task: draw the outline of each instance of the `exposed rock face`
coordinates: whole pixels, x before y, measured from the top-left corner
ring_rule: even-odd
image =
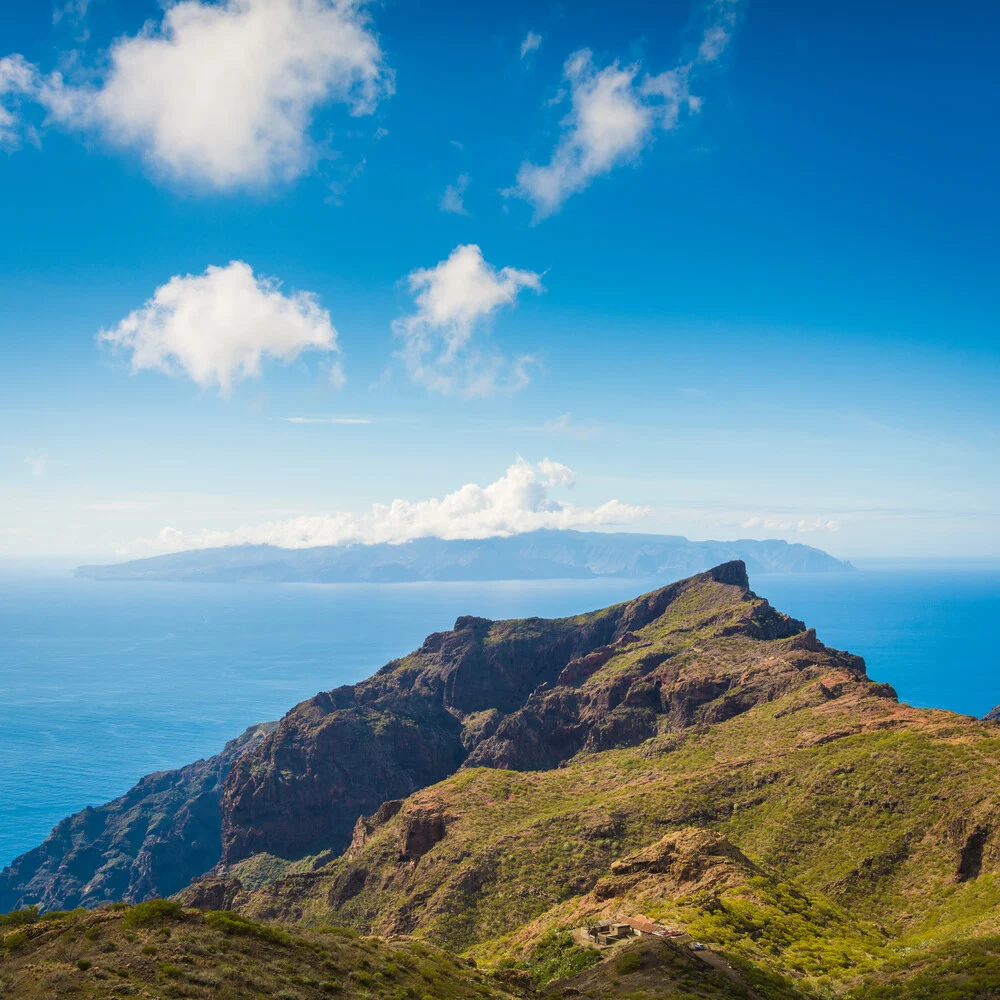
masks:
[[[1000,722],[1000,705],[998,705],[983,717],[983,721],[989,721]]]
[[[183,906],[204,910],[227,910],[232,908],[234,904],[243,894],[243,886],[239,879],[209,876],[196,881],[178,893],[176,898]]]
[[[366,682],[319,695],[293,709],[260,747],[233,766],[222,793],[224,866],[261,851],[290,858],[322,850],[343,851],[358,836],[357,817],[374,813],[383,801],[403,798],[467,765],[532,770],[553,768],[577,753],[638,744],[662,730],[724,720],[772,698],[816,664],[836,663],[862,679],[865,665],[859,658],[827,650],[802,623],[781,614],[750,592],[745,566],[738,560],[603,611],[568,619],[495,622],[475,617],[459,617],[452,631],[430,635],[417,652],[387,665]],[[740,640],[772,641],[795,637],[797,656],[766,664],[738,649]],[[695,641],[709,638],[716,645],[697,650]]]
[[[60,822],[41,846],[15,860],[0,876],[0,913],[33,903],[45,909],[68,909],[122,900],[133,902],[175,892],[216,863],[221,849],[221,821],[219,803],[222,782],[234,760],[257,747],[274,724],[249,728],[242,736],[229,742],[220,754],[176,770],[147,775],[124,796],[98,808],[88,808]]]
[[[666,896],[705,891],[716,891],[729,885],[740,885],[750,876],[762,874],[760,870],[720,833],[700,828],[687,828],[665,836],[650,846],[626,856],[612,864],[610,876],[600,880],[594,890],[595,898],[602,901],[642,889]]]

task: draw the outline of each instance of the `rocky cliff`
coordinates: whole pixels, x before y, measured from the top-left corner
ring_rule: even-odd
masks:
[[[566,619],[497,621],[462,616],[451,631],[430,635],[418,650],[385,666],[367,681],[322,693],[294,708],[276,726],[252,730],[216,758],[145,779],[122,799],[64,820],[42,846],[15,861],[0,877],[0,909],[35,902],[49,909],[170,894],[220,863],[222,871],[257,855],[293,860],[312,855],[337,856],[353,841],[359,817],[376,814],[383,802],[402,799],[469,766],[529,771],[555,768],[578,754],[636,745],[653,736],[732,718],[798,685],[821,668],[868,684],[861,659],[826,649],[802,623],[779,613],[750,590],[745,564],[735,560],[620,605]],[[400,848],[406,856],[421,852],[446,820],[411,817],[411,840]]]
[[[532,770],[552,768],[581,751],[638,744],[663,728],[677,728],[734,716],[781,690],[819,650],[863,678],[861,659],[827,652],[803,624],[779,613],[751,592],[744,563],[736,561],[600,612],[559,620],[494,621],[461,617],[451,632],[430,635],[419,650],[384,667],[368,681],[319,695],[293,709],[254,752],[234,763],[222,793],[223,834],[222,861],[226,866],[260,852],[291,858],[324,850],[342,851],[349,844],[359,815],[372,813],[386,800],[402,798],[466,765]],[[796,662],[759,670],[750,655],[722,656],[738,637],[757,643],[799,636]],[[712,648],[692,653],[695,638],[712,641]]]
[[[86,809],[60,822],[41,846],[18,858],[0,874],[0,913],[32,903],[46,909],[89,907],[112,901],[136,901],[176,891],[217,863],[221,849],[221,820],[219,802],[222,782],[235,758],[258,747],[270,726],[255,726],[228,743],[220,754],[182,768],[146,776],[123,797],[96,808]]]

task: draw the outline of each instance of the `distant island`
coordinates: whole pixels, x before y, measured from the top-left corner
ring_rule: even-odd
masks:
[[[742,560],[752,573],[788,572],[801,573],[851,572],[855,567],[811,546],[779,540],[692,541],[682,536],[554,530],[541,530],[512,536],[473,540],[418,539],[401,544],[350,545],[288,549],[267,545],[244,545],[186,551],[115,564],[78,566],[76,576],[90,579],[125,581],[299,583],[395,583],[429,581],[467,581],[623,578],[672,580],[702,572],[725,561]]]

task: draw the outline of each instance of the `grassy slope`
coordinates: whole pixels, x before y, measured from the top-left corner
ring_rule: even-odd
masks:
[[[137,906],[53,914],[23,925],[0,918],[0,995],[42,1000],[60,996],[83,998],[138,996],[149,998],[190,998],[304,1000],[323,997],[440,1000],[510,1000],[525,995],[521,989],[501,985],[491,977],[425,943],[413,941],[382,942],[339,927],[292,934],[227,913],[203,914],[157,900]]]
[[[949,973],[956,996],[973,997],[997,965],[990,949],[1000,901],[995,848],[988,839],[979,877],[956,881],[961,848],[971,828],[997,829],[998,729],[948,713],[911,710],[845,667],[845,660],[795,638],[766,642],[730,633],[728,626],[747,610],[720,602],[717,591],[687,593],[639,636],[674,655],[669,664],[693,682],[727,671],[736,678],[726,697],[759,687],[762,678],[784,678],[772,701],[723,722],[675,731],[662,719],[660,735],[635,748],[579,755],[568,766],[544,773],[469,769],[417,794],[361,849],[315,872],[263,888],[239,905],[248,913],[311,924],[329,919],[332,898],[338,920],[383,933],[412,932],[492,964],[538,966],[543,941],[594,916],[641,912],[688,928],[746,969],[748,979],[766,996],[829,995],[855,989],[863,997],[882,982],[894,999],[892,980],[943,975],[933,958],[942,955],[966,956]],[[693,856],[675,870],[622,879],[611,871],[615,862],[671,833],[692,828],[719,831],[749,859],[713,876]],[[408,814],[443,814],[448,834],[414,863],[401,857],[400,846]],[[597,687],[633,669],[637,654],[624,652],[583,683]]]

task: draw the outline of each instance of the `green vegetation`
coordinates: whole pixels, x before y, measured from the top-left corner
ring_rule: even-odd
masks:
[[[184,911],[182,906],[177,902],[161,899],[153,899],[136,905],[126,910],[123,920],[123,927],[130,929],[135,928],[147,928],[165,924],[171,921],[184,920]]]
[[[828,649],[740,588],[704,581],[678,590],[659,617],[574,665],[575,679],[531,696],[552,715],[517,715],[525,742],[565,733],[559,698],[609,706],[599,723],[640,736],[571,743],[586,748],[553,770],[464,769],[369,823],[365,842],[339,858],[255,855],[225,873],[245,879],[236,912],[186,910],[178,901],[152,900],[134,907],[46,915],[23,909],[0,919],[0,985],[16,997],[113,996],[385,1000],[450,1000],[575,995],[619,1000],[993,1000],[1000,986],[1000,729],[955,715],[900,707],[885,687],[868,681],[857,659]],[[690,938],[641,938],[601,951],[579,945],[572,931],[595,921],[641,916],[688,933]],[[530,621],[494,623],[486,644],[507,652],[547,625]],[[429,653],[419,652],[390,665],[380,678],[416,677]],[[490,731],[499,721],[492,708],[463,719],[466,735]],[[575,621],[592,626],[606,610]]]
[[[506,987],[470,965],[424,943],[403,941],[387,942],[332,930],[293,934],[228,913],[202,913],[162,900],[127,908],[52,914],[43,919],[9,921],[0,931],[0,995],[37,1000],[69,995],[80,1000],[125,996],[229,1000],[317,1000],[335,995],[346,1000],[367,1000],[374,996],[395,1000],[515,1000],[525,995],[520,989]]]
[[[537,986],[543,986],[552,980],[571,977],[602,961],[602,957],[595,949],[580,947],[574,943],[568,931],[550,931],[541,938],[535,946],[530,961],[523,963],[523,967],[529,969]]]
[[[527,971],[536,984],[583,976],[601,956],[574,945],[568,931],[589,920],[640,913],[685,930],[709,944],[768,997],[867,997],[866,989],[880,989],[893,1000],[909,981],[968,991],[954,996],[980,1000],[979,981],[989,984],[992,952],[959,942],[987,941],[1000,930],[1000,849],[972,862],[975,878],[959,872],[966,837],[977,828],[1000,831],[992,792],[1000,778],[998,729],[947,713],[910,710],[859,674],[849,656],[828,652],[807,635],[763,641],[753,635],[770,627],[774,614],[757,602],[720,609],[717,589],[686,590],[654,621],[580,682],[595,696],[647,669],[652,648],[690,685],[719,686],[731,700],[770,684],[768,697],[714,721],[693,725],[660,716],[658,735],[634,747],[579,754],[558,770],[520,772],[471,767],[411,797],[396,816],[374,831],[362,850],[329,863],[308,881],[279,881],[260,887],[243,908],[249,916],[276,913],[305,927],[336,919],[367,933],[408,932],[470,956],[486,967]],[[450,817],[446,836],[413,866],[400,867],[399,846],[409,810],[439,810]],[[677,856],[636,866],[627,860],[671,834],[687,837],[696,846],[676,846]],[[519,623],[499,623],[490,630],[490,642],[509,642]],[[944,972],[924,969],[927,954],[955,954]],[[693,835],[707,831],[725,839],[717,857]]]

